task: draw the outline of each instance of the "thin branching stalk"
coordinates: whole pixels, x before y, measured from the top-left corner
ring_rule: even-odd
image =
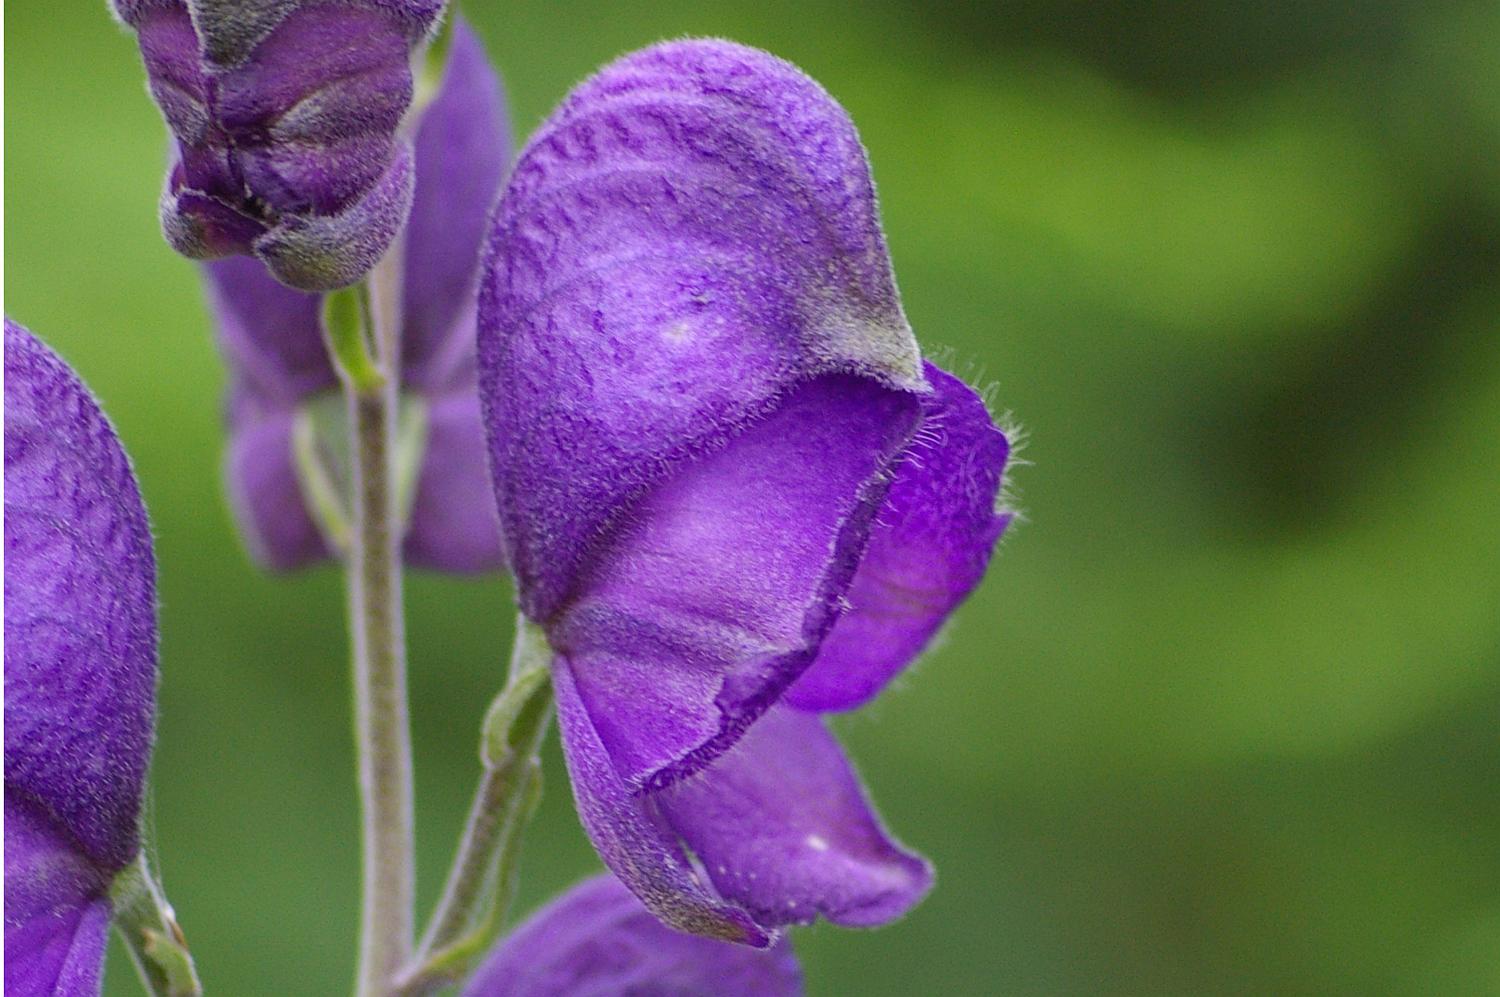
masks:
[[[519,841],[540,797],[541,775],[538,753],[549,727],[553,706],[548,668],[550,651],[539,628],[518,617],[509,681],[487,711],[480,746],[481,775],[444,889],[410,966],[401,974],[397,992],[403,997],[417,997],[462,977],[486,951],[501,927],[514,888]]]

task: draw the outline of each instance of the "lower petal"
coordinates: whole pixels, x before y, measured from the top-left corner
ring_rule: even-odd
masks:
[[[850,764],[820,718],[778,707],[765,714],[736,746],[701,774],[657,795],[661,810],[684,843],[698,857],[722,897],[746,909],[762,925],[808,924],[818,915],[845,926],[876,926],[901,917],[927,894],[934,876],[926,860],[904,849],[885,831]]]
[[[320,389],[335,387],[337,383],[321,333],[319,296],[296,291],[274,280],[259,261],[247,256],[233,256],[203,264],[202,269],[208,301],[219,333],[220,346],[236,383],[264,398],[290,407]]]
[[[498,946],[463,991],[465,997],[576,997],[583,994],[732,994],[744,997],[795,997],[802,992],[801,971],[785,940],[764,951],[681,933],[662,925],[614,876],[602,875],[581,883],[537,912]]]
[[[225,465],[226,481],[230,503],[240,534],[253,561],[270,570],[285,571],[319,561],[330,555],[319,529],[307,511],[294,462],[292,439],[294,416],[288,411],[264,413],[233,426]]]
[[[589,837],[606,865],[656,917],[683,932],[760,947],[768,946],[774,939],[743,911],[721,901],[699,873],[649,798],[635,795],[617,773],[579,697],[571,665],[559,657],[552,670],[563,749],[580,818]]]
[[[945,621],[981,580],[997,539],[1010,519],[995,507],[1009,448],[1005,435],[995,427],[980,397],[960,380],[928,363],[925,371],[935,393],[923,400],[923,423],[899,465],[848,593],[850,608],[831,629],[815,660],[787,692],[786,702],[806,711],[848,710],[869,700],[922,651]]]
[[[5,923],[4,993],[18,996],[98,993],[110,914],[104,875],[32,807],[15,800],[8,789],[4,805]]]

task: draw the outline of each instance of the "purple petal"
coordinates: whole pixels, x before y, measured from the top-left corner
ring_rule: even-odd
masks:
[[[916,345],[900,307],[878,225],[867,163],[848,116],[823,90],[793,67],[764,53],[723,41],[666,43],[626,57],[587,81],[539,131],[518,161],[491,228],[480,293],[480,376],[497,498],[524,609],[534,620],[551,618],[570,591],[592,546],[632,500],[683,462],[732,438],[796,384],[829,373],[850,371],[897,390],[925,394]]]
[[[237,150],[236,164],[247,186],[276,207],[281,216],[304,214],[322,216],[337,213],[376,183],[387,169],[392,153],[391,139],[384,135],[359,135],[344,139],[327,139],[315,145],[291,136],[273,135],[274,140],[264,146]]]
[[[36,810],[14,798],[15,794],[7,785],[4,808],[4,882],[5,950],[4,991],[13,997],[98,994],[110,913],[107,877],[89,859],[78,853],[71,841]]]
[[[414,182],[410,146],[400,142],[383,176],[361,197],[336,214],[295,214],[283,216],[277,225],[254,241],[254,252],[277,279],[294,288],[309,291],[329,290],[355,283],[366,275],[386,252],[408,215]]]
[[[404,542],[406,558],[415,565],[448,572],[479,572],[500,569],[504,563],[484,452],[484,443],[478,400],[471,387],[431,400],[427,411],[428,427],[424,464],[414,502],[409,530]]]
[[[251,252],[255,241],[266,233],[267,225],[263,219],[246,211],[234,200],[185,187],[182,164],[179,162],[170,168],[159,204],[159,217],[164,238],[175,251],[191,259],[212,260]]]
[[[473,316],[479,252],[487,219],[512,152],[503,91],[477,36],[462,18],[456,19],[441,88],[423,113],[415,136],[416,182],[412,210],[405,233],[404,268],[403,377],[409,382],[433,389],[448,370],[443,358],[454,350],[450,340],[464,338],[456,347],[473,355]],[[462,312],[471,313],[468,323],[459,320]]]
[[[624,994],[645,995],[733,994],[737,997],[795,997],[802,993],[801,972],[788,942],[783,941],[765,951],[675,932],[658,922],[616,878],[606,875],[582,882],[533,915],[498,946],[463,990],[465,997],[602,997]]]
[[[252,56],[259,45],[283,22],[305,8],[316,8],[322,0],[190,0],[195,9],[204,38],[204,54],[207,59],[222,66],[233,66]],[[342,0],[335,6],[349,9],[380,12],[413,46],[430,27],[442,8],[444,0]],[[115,0],[116,8],[127,23],[134,23],[132,12],[159,3],[181,2],[178,0]]]
[[[153,733],[157,646],[154,560],[146,514],[131,466],[114,431],[83,384],[58,357],[23,328],[5,320],[5,773],[7,794],[21,793],[66,832],[99,867],[112,873],[127,864],[138,849],[137,818]]]
[[[310,394],[336,385],[336,376],[330,364],[320,329],[320,296],[291,289],[272,278],[257,260],[234,256],[202,265],[209,301],[218,329],[221,348],[236,379],[262,398],[288,405],[295,404]]]
[[[923,425],[901,462],[847,596],[850,607],[826,637],[815,661],[788,691],[785,701],[802,709],[821,711],[848,709],[866,702],[920,653],[946,619],[980,582],[995,544],[1010,516],[996,511],[996,501],[1009,448],[1004,434],[995,427],[980,397],[958,379],[928,363],[926,373],[936,392],[923,401]]]
[[[252,559],[267,570],[284,571],[325,560],[331,555],[319,529],[308,512],[297,473],[292,443],[294,412],[288,409],[259,412],[251,416],[233,414],[251,406],[232,402],[229,446],[225,458],[225,479],[231,508],[240,534]]]
[[[577,808],[583,825],[603,861],[655,916],[677,929],[697,935],[759,947],[769,946],[775,937],[761,928],[743,911],[719,899],[704,877],[694,868],[674,831],[667,825],[649,798],[637,796],[621,779],[599,739],[575,686],[572,668],[566,660],[557,659],[552,670],[563,747]]]
[[[293,9],[231,65],[213,65],[215,117],[232,136],[263,142],[283,131],[286,138],[307,142],[334,141],[362,134],[391,135],[412,95],[408,39],[391,17],[375,8],[349,3],[303,3],[286,5]],[[199,24],[209,28],[220,19],[199,17]]]
[[[769,943],[779,926],[809,922],[819,915],[845,926],[874,926],[900,917],[923,897],[933,883],[930,865],[892,840],[880,824],[842,752],[818,718],[780,707],[767,711],[734,748],[697,775],[658,792],[635,792],[620,779],[580,697],[573,663],[559,657],[552,667],[563,745],[579,813],[587,833],[606,864],[657,917],[681,931],[759,946]]]
[[[688,464],[625,513],[621,528],[592,555],[592,569],[547,632],[555,649],[570,660],[591,721],[620,775],[632,789],[665,785],[696,770],[729,747],[807,665],[838,612],[885,487],[884,471],[907,442],[918,412],[917,399],[854,376],[842,375],[813,381],[792,394],[779,409],[716,451]]]
[[[254,206],[245,204],[226,160],[184,147],[168,169],[157,209],[162,223],[162,236],[173,249],[190,259],[215,259],[251,252],[256,240],[266,233],[267,219]],[[198,182],[220,190],[187,187],[187,165],[190,161],[198,163]]]
[[[319,329],[320,296],[288,288],[271,277],[257,260],[237,256],[203,265],[209,302],[216,321],[220,345],[231,371],[230,401],[226,408],[229,438],[224,467],[227,495],[240,535],[253,561],[270,570],[287,570],[323,560],[330,555],[326,544],[306,508],[294,461],[292,435],[296,407],[309,396],[337,385]]]
[[[761,926],[808,924],[818,915],[845,926],[876,926],[899,918],[924,897],[932,883],[932,869],[924,859],[905,850],[885,832],[848,761],[820,718],[782,708],[769,710],[733,749],[698,776],[667,789],[658,796],[661,812],[700,861],[722,897],[746,909]]]
[[[186,6],[179,2],[151,2],[116,3],[122,19],[136,30],[151,93],[173,133],[192,146],[206,145],[213,141],[214,127],[208,105],[209,86],[206,72],[200,60],[198,39]]]

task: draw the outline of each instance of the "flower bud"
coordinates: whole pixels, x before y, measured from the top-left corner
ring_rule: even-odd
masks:
[[[396,133],[414,92],[410,57],[440,14],[443,0],[343,0],[337,3],[275,0],[113,0],[117,15],[137,33],[152,93],[176,141],[160,205],[163,232],[174,249],[196,260],[253,253],[281,283],[304,290],[325,290],[357,282],[377,263],[405,223],[413,191],[412,150]]]
[[[399,370],[405,413],[419,413],[426,430],[413,464],[405,555],[409,563],[449,572],[487,571],[501,567],[502,559],[485,461],[474,363],[475,282],[486,214],[498,191],[512,151],[501,83],[488,63],[481,42],[461,18],[455,18],[446,63],[433,96],[412,122],[416,182],[411,215],[403,236]],[[232,258],[204,263],[205,284],[232,384],[227,410],[229,445],[225,468],[231,506],[249,552],[264,567],[280,571],[328,559],[337,545],[318,521],[298,452],[298,428],[325,414],[345,418],[320,328],[320,295],[282,286],[252,259]],[[348,427],[334,424],[330,432],[341,439]]]

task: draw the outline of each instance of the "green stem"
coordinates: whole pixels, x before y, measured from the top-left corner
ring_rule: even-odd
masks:
[[[146,992],[154,997],[200,997],[202,990],[186,940],[176,921],[174,912],[151,873],[143,853],[117,875],[111,887],[114,922],[130,954]]]
[[[540,797],[541,773],[537,756],[551,720],[552,698],[547,666],[551,653],[539,628],[519,618],[509,680],[486,714],[480,749],[481,775],[445,888],[410,967],[401,975],[398,994],[415,997],[460,978],[484,952],[503,920],[516,879],[516,858],[521,835]]]
[[[325,311],[330,352],[340,374],[348,404],[353,474],[350,541],[346,561],[362,835],[362,898],[357,993],[363,997],[389,994],[396,972],[410,957],[413,929],[414,868],[413,783],[408,712],[400,546],[404,531],[398,503],[393,460],[396,450],[399,373],[390,296],[379,293],[389,256],[371,276],[372,291],[354,300],[374,302],[373,330],[368,329],[370,311],[360,307],[351,322],[348,296],[332,295]],[[367,344],[374,347],[373,359],[356,347]]]

